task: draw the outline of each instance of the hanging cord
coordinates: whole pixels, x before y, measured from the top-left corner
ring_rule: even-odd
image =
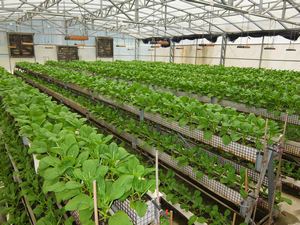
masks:
[[[211,5],[210,14],[210,20],[209,18],[210,24],[209,25],[210,29],[209,30],[211,38],[212,41],[212,28],[213,20],[213,16],[212,12],[214,11],[214,7],[212,3]]]
[[[272,43],[273,48],[274,47],[274,43],[275,39],[276,35],[275,37],[276,29],[276,21],[274,21],[274,29]]]
[[[244,32],[244,24],[245,18],[242,14],[242,19],[243,17],[242,22],[242,29],[241,27],[242,30],[240,38],[240,45],[242,45],[243,34]]]
[[[63,8],[64,8],[63,12],[63,16],[65,24],[65,28],[66,36],[68,35],[68,31],[66,19],[66,15],[65,11],[66,13],[65,0],[63,2]]]
[[[247,31],[246,32],[247,36],[246,39],[247,37],[246,42],[247,47],[249,44],[249,38],[250,40],[249,32],[249,28],[251,16],[249,14],[249,17],[247,25]]]

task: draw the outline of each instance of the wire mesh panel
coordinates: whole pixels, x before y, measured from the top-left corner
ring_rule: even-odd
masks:
[[[212,179],[209,179],[207,175],[203,175],[202,178],[199,179],[191,166],[182,166],[178,165],[177,161],[172,158],[173,157],[163,152],[159,152],[159,160],[160,160],[170,166],[181,172],[202,185],[212,191],[216,194],[228,200],[237,205],[239,205],[242,200],[240,193],[224,185],[219,182]],[[144,142],[138,139],[136,144],[149,153],[154,157],[157,150],[156,149],[149,146],[145,146]]]
[[[246,146],[243,145],[235,142],[232,142],[228,145],[223,144],[222,138],[218,136],[214,135],[212,136],[211,140],[206,140],[204,137],[204,132],[200,130],[191,130],[189,126],[184,126],[180,127],[178,123],[173,121],[169,121],[163,118],[159,115],[154,114],[150,113],[145,113],[145,118],[178,132],[188,137],[193,139],[204,143],[219,149],[221,149],[234,155],[252,162],[255,162],[256,158],[256,154],[257,150],[254,148]]]
[[[283,178],[282,176],[282,183],[296,190],[297,190],[299,196],[300,192],[300,182],[299,180],[295,180],[294,178],[284,176]]]
[[[142,217],[138,216],[134,209],[133,210],[130,206],[130,202],[127,198],[125,201],[120,201],[118,200],[113,203],[112,209],[116,208],[125,212],[131,219],[134,225],[147,225],[153,222],[155,218],[155,207],[151,200],[146,202],[147,206],[147,210],[145,215]]]
[[[79,215],[78,211],[71,211],[71,215],[74,219],[76,225],[82,225],[79,218]]]
[[[170,129],[172,129],[194,139],[205,143],[217,148],[224,150],[233,154],[239,157],[246,159],[250,161],[255,162],[256,154],[256,149],[252,148],[232,142],[230,145],[226,146],[223,143],[220,137],[214,135],[211,141],[205,141],[203,132],[199,130],[195,130],[191,131],[189,127],[180,127],[177,122],[170,122],[160,116],[149,113],[145,113],[145,118],[165,126]],[[67,88],[85,95],[90,96],[98,100],[119,108],[139,116],[140,114],[140,110],[132,106],[120,103],[115,102],[115,101],[95,93],[89,90],[73,84],[66,84],[63,82],[54,78],[48,77],[42,74],[36,73],[34,74],[43,77],[43,78],[56,83]],[[290,154],[300,157],[300,144],[292,141],[288,141],[284,147],[284,152]],[[168,125],[173,124],[170,126]]]
[[[251,107],[244,104],[234,102],[227,100],[222,100],[218,103],[223,106],[228,106],[234,108],[235,108],[239,111],[250,113],[255,113],[253,114],[259,115],[264,117],[282,121],[285,121],[286,119],[286,113],[280,113],[280,115],[275,115],[277,114],[273,112],[269,112],[267,109],[261,108]],[[288,115],[287,122],[293,124],[300,125],[299,115]]]
[[[231,153],[239,157],[255,163],[256,158],[256,154],[257,150],[251,147],[245,146],[235,142],[232,142],[228,145],[224,145],[222,139],[214,134],[211,140],[205,140],[203,131],[199,130],[192,130],[187,126],[180,127],[178,123],[174,121],[170,121],[167,119],[163,118],[159,115],[150,113],[144,113],[144,118],[161,125],[175,131],[180,133],[195,140],[202,142]],[[98,94],[93,97],[101,101],[117,107],[134,114],[138,116],[140,115],[140,110],[133,106],[126,105],[121,103],[117,103],[114,101]]]
[[[181,166],[169,155],[165,153],[159,153],[159,159],[170,166],[182,172],[189,177],[194,180],[201,184],[218,195],[236,204],[236,205],[240,205],[242,198],[239,192],[224,185],[217,181],[208,178],[208,176],[204,175],[198,180],[196,173],[191,166]],[[110,129],[113,129],[115,133],[119,135],[133,143],[133,142],[142,149],[146,151],[155,157],[156,149],[149,146],[147,146],[145,142],[128,133],[120,131],[113,126],[109,124],[102,120],[101,124]],[[95,122],[100,123],[99,119],[94,118],[90,115],[88,115],[91,120],[92,117]],[[261,200],[263,208],[268,205],[264,200]],[[59,100],[63,101],[64,96],[56,96]],[[70,105],[74,107],[74,104],[70,104]],[[251,173],[255,175],[252,171]],[[133,110],[136,111],[136,109]],[[130,106],[125,106],[128,107]]]
[[[219,163],[223,164],[221,165],[229,164],[235,168],[236,173],[240,173],[242,169],[246,169],[247,168],[230,160],[224,158],[216,154],[211,152],[204,149],[201,149],[201,151],[206,152],[204,153],[208,154],[212,159],[213,157],[217,159]],[[259,173],[254,170],[250,169],[247,169],[247,173],[248,177],[250,177],[253,181],[257,182],[259,178]],[[266,186],[268,186],[268,181],[267,177],[264,177],[263,185]]]
[[[253,106],[249,106],[245,104],[231,101],[229,100],[218,100],[217,98],[213,97],[204,96],[191,93],[182,91],[178,91],[167,88],[155,86],[153,85],[148,85],[154,90],[172,93],[177,96],[186,96],[199,100],[200,102],[207,103],[211,103],[218,104],[222,106],[234,108],[238,111],[239,111],[247,113],[253,113],[257,115],[272,119],[283,121],[285,121],[286,117],[286,113],[280,113],[278,116],[277,114],[273,112],[269,112],[267,109],[254,107]],[[299,115],[288,115],[287,122],[293,124],[300,125],[300,120]],[[214,99],[215,101],[212,100]]]
[[[287,141],[284,145],[284,153],[290,154],[295,156],[300,157],[300,144],[299,142],[291,141]]]
[[[192,167],[188,166],[182,166],[184,167],[179,166],[177,162],[169,155],[165,153],[160,153],[159,156],[160,159],[166,162],[178,170],[187,175],[191,178],[197,181],[202,185],[222,197],[229,200],[237,205],[239,205],[242,200],[240,193],[224,185],[219,182],[212,179],[209,179],[207,175],[203,175],[201,179],[197,178],[197,176]]]
[[[214,97],[203,96],[191,93],[180,91],[176,91],[166,88],[154,86],[151,86],[154,90],[168,92],[175,94],[177,96],[187,96],[198,100],[201,102],[208,103],[214,103],[218,104],[222,106],[234,108],[239,111],[247,113],[253,113],[257,115],[272,119],[283,121],[287,120],[286,119],[286,113],[280,113],[278,116],[276,113],[268,111],[267,109],[254,107],[253,106],[249,106],[245,104],[231,101],[229,100],[219,100]],[[293,124],[300,125],[300,120],[299,115],[288,115],[287,122],[291,124]],[[216,101],[212,102],[212,99],[216,99]]]
[[[159,124],[167,127],[183,134],[189,137],[202,142],[231,153],[239,157],[243,158],[252,162],[255,162],[256,156],[256,149],[238,144],[240,143],[233,142],[226,146],[222,142],[221,138],[217,136],[213,136],[212,140],[208,141],[205,140],[202,131],[198,130],[191,131],[189,127],[181,127],[175,122],[170,122],[162,118],[158,115],[154,115],[149,113],[145,113],[145,118]],[[95,93],[87,89],[81,88],[80,86],[71,84],[67,84],[55,79],[48,77],[49,76],[38,74],[47,80],[51,81],[71,90],[73,90],[81,94],[84,94],[89,96],[100,101],[111,105],[132,113],[139,116],[141,112],[137,108],[120,103]],[[293,145],[289,143],[285,145],[284,152],[295,155],[300,157],[300,148]],[[29,70],[18,67],[20,69],[34,74],[34,72]]]

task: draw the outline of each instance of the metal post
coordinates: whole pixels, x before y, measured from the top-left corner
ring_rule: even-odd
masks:
[[[263,36],[262,39],[261,49],[260,53],[259,64],[259,68],[261,68],[262,63],[262,59],[264,47],[264,40],[265,36]]]
[[[286,0],[283,0],[283,4],[282,13],[282,17],[280,18],[285,19],[286,11]]]
[[[220,65],[224,65],[223,66],[225,65],[226,52],[227,44],[227,36],[225,32],[222,36],[221,52],[220,61]]]
[[[174,63],[175,51],[175,43],[170,40],[170,46],[169,61],[170,63]]]
[[[159,170],[158,163],[158,154],[159,156],[158,150],[156,150],[155,157],[155,168],[156,184],[156,202],[158,206],[160,206],[160,202],[159,189],[159,173],[158,168]],[[156,224],[160,224],[160,210],[161,209],[157,208],[157,213]]]
[[[153,61],[156,62],[156,54],[157,44],[155,44],[154,47],[154,54]]]
[[[139,59],[140,45],[140,40],[139,39],[135,39],[135,60],[139,60],[140,58]]]
[[[198,40],[200,39],[196,39],[195,53],[195,63],[194,61],[195,65],[197,64],[198,50]]]

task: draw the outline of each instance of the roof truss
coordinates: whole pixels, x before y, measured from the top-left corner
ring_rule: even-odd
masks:
[[[63,29],[67,32],[68,28],[75,26],[82,26],[88,30],[100,30],[132,34],[138,38],[142,38],[157,35],[164,35],[169,36],[174,34],[215,33],[238,32],[247,32],[251,30],[290,29],[300,28],[300,4],[293,0],[181,0],[121,0],[117,1],[111,0],[37,0],[33,1],[25,0],[12,0],[8,1],[0,0],[0,14],[2,18],[0,23],[14,22],[20,25],[25,25],[29,22],[36,19],[48,20],[50,21],[54,19],[63,21]]]

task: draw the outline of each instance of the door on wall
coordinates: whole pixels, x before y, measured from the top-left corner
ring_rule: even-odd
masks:
[[[79,59],[78,52],[78,48],[75,46],[58,46],[57,53],[57,55],[58,61],[62,61],[77,60]]]
[[[107,37],[97,37],[96,40],[96,53],[97,57],[102,58],[113,58],[113,38]]]

